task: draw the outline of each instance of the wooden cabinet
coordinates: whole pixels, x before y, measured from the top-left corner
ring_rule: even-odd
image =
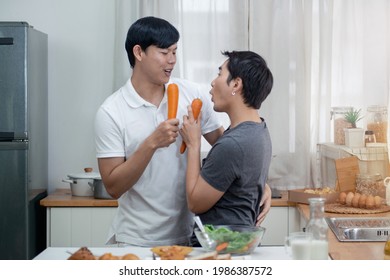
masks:
[[[79,247],[83,246],[96,247],[100,247],[104,246],[108,235],[109,228],[117,209],[116,207],[47,207],[47,247]]]

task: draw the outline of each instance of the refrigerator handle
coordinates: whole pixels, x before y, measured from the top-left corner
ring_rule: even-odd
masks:
[[[5,141],[22,140],[27,140],[28,138],[27,132],[12,132],[0,131],[0,141]]]
[[[0,45],[13,45],[14,43],[14,38],[10,37],[0,37]]]

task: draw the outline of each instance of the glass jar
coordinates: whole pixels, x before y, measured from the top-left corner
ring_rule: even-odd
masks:
[[[384,251],[384,259],[386,260],[390,260],[390,235],[389,235],[385,244]]]
[[[385,193],[386,203],[389,207],[390,205],[390,177],[386,177],[383,182],[385,187]]]
[[[333,120],[333,132],[334,144],[339,145],[345,145],[345,137],[344,128],[351,128],[352,126],[350,123],[345,120],[345,115],[348,111],[353,110],[353,107],[332,107],[331,110],[331,120]]]
[[[367,130],[372,130],[374,133],[376,138],[376,142],[379,143],[387,143],[387,127],[388,123],[387,106],[374,105],[373,106],[369,106],[367,109]]]
[[[365,143],[366,145],[370,143],[376,143],[376,137],[373,131],[371,130],[366,130],[365,133]]]
[[[310,218],[308,223],[306,227],[306,231],[313,233],[313,238],[311,248],[311,260],[328,260],[328,226],[326,221],[324,217],[324,208],[325,198],[317,198],[310,198],[308,199],[310,207]]]
[[[361,194],[377,196],[385,197],[385,189],[381,174],[357,174],[356,177],[356,192],[360,193]]]

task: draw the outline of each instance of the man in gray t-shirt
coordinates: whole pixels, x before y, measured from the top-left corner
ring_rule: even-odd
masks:
[[[267,178],[272,153],[270,136],[265,122],[257,123],[248,121],[241,123],[234,128],[226,130],[210,151],[201,170],[201,175],[205,181],[218,190],[224,193],[214,206],[199,216],[204,223],[213,224],[224,224],[245,225],[254,226],[259,210],[259,204]]]
[[[271,159],[272,146],[269,133],[265,122],[259,115],[259,110],[262,103],[270,93],[273,85],[273,77],[264,59],[256,53],[249,51],[234,51],[222,53],[229,58],[220,66],[218,75],[211,83],[212,88],[210,92],[214,106],[214,111],[227,113],[230,120],[230,126],[212,147],[201,168],[199,163],[200,151],[200,124],[194,119],[191,107],[188,108],[188,116],[183,116],[183,125],[180,132],[187,145],[186,193],[188,206],[191,211],[201,217],[203,223],[218,225],[255,225],[261,199],[263,195]]]

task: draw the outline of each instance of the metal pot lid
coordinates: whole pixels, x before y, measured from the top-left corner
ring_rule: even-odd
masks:
[[[72,179],[90,179],[101,178],[100,173],[94,172],[84,172],[82,173],[73,173],[68,175],[69,178]]]

